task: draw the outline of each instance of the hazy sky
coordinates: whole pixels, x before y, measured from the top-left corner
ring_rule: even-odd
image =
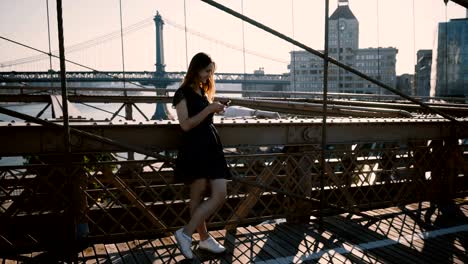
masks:
[[[448,19],[465,17],[467,10],[451,2],[446,7],[442,0],[350,0],[350,7],[360,23],[360,48],[375,47],[396,47],[399,51],[397,57],[397,74],[414,72],[415,52],[420,49],[432,49],[435,30],[439,22],[444,22]],[[186,57],[184,25],[184,0],[122,0],[123,24],[124,28],[143,21],[134,31],[124,35],[125,70],[130,71],[153,71],[155,60],[155,28],[152,19],[158,10],[166,21],[164,32],[166,71],[184,71],[186,67]],[[203,2],[194,0],[186,0],[187,16],[187,27],[193,31],[187,33],[188,59],[197,52],[204,51],[210,54],[217,63],[219,72],[244,72],[244,58],[242,50],[242,25],[241,21]],[[315,49],[323,50],[324,28],[324,0],[243,0],[245,15],[257,20],[283,33],[292,36],[294,30],[294,38]],[[65,46],[69,47],[120,30],[119,7],[119,0],[63,0]],[[0,0],[0,35],[45,51],[48,51],[46,0]],[[291,45],[245,23],[245,49],[250,52],[245,55],[246,71],[250,72],[263,66],[267,73],[283,73],[288,71],[289,52],[293,49]],[[67,58],[100,70],[122,70],[121,49],[121,38],[117,37],[107,41],[102,41],[95,45],[69,53]],[[0,63],[38,55],[37,52],[0,40]],[[0,71],[43,71],[49,68],[48,58],[36,62],[8,67],[1,67]],[[49,0],[52,51],[58,48],[56,14],[56,1]],[[241,0],[224,0],[219,2],[241,12]],[[330,16],[337,5],[337,0],[330,0]],[[72,65],[67,64],[67,70],[85,70]],[[54,59],[53,68],[58,70],[58,61]],[[209,40],[200,36],[208,36]]]

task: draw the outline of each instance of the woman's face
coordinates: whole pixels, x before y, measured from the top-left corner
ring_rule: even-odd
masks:
[[[203,68],[199,73],[199,77],[201,82],[204,83],[208,80],[209,77],[213,74],[214,70],[214,64],[212,63],[210,63],[207,67]]]

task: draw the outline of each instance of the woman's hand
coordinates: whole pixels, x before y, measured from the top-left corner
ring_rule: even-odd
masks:
[[[225,105],[218,102],[214,102],[207,106],[207,107],[210,113],[216,113],[223,112],[225,109]]]

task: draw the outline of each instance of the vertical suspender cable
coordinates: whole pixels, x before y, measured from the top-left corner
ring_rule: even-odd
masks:
[[[123,31],[123,27],[122,8],[122,4],[121,0],[119,0],[120,16],[120,22],[121,40],[121,52],[123,76],[123,85],[124,89],[126,87],[125,72],[125,61],[124,50]],[[124,92],[125,96],[127,95],[126,89]]]
[[[186,0],[184,0],[184,23],[185,41],[185,54],[186,68],[188,72],[188,54],[187,31],[186,7]]]
[[[245,81],[246,79],[246,64],[245,47],[245,35],[244,26],[244,22],[242,19],[242,33],[243,57],[243,67],[244,85],[246,85]],[[244,14],[244,2],[245,1],[241,0],[241,10],[243,16]]]
[[[415,17],[415,0],[412,1],[413,11],[412,9],[413,15],[413,65],[416,65],[416,33],[416,29],[415,22],[416,24]]]
[[[443,92],[446,94],[442,96],[447,96],[448,94],[449,89],[448,86],[448,22],[447,9],[447,5],[448,1],[445,1],[445,57],[444,55],[445,63],[445,88]]]
[[[50,28],[49,8],[48,0],[46,0],[47,21],[48,35],[48,39],[49,57],[49,67],[51,83],[50,84],[52,89],[53,84],[52,79],[53,79],[52,68],[52,64],[51,47],[51,43]],[[54,94],[55,94],[55,89],[51,92]]]
[[[292,44],[292,68],[291,72],[292,72],[291,76],[292,80],[290,83],[291,83],[292,89],[290,89],[294,92],[296,87],[294,86],[296,85],[295,81],[295,67],[296,61],[295,46],[296,45]],[[294,0],[291,0],[291,12],[292,34],[292,38],[295,39],[295,28],[294,5]]]
[[[380,74],[380,35],[380,25],[379,6],[379,0],[377,0],[377,65],[377,78],[380,82],[381,81]],[[383,94],[382,93],[382,89],[379,85],[379,95]],[[379,99],[381,98],[379,97],[378,97]]]

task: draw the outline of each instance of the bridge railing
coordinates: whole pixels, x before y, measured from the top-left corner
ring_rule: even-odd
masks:
[[[222,228],[231,229],[237,226],[284,218],[290,221],[308,222],[320,216],[347,211],[360,214],[367,209],[399,205],[426,200],[438,201],[467,195],[468,155],[467,132],[450,126],[448,122],[437,120],[403,121],[361,119],[357,120],[337,120],[329,124],[325,166],[321,166],[320,123],[317,119],[303,120],[232,120],[217,124],[225,149],[226,156],[233,178],[228,184],[228,200],[208,221],[209,228]],[[128,149],[92,139],[83,134],[73,134],[71,139],[73,152],[68,161],[63,157],[62,130],[19,123],[1,126],[1,139],[5,147],[0,152],[4,158],[20,157],[25,160],[16,165],[0,166],[0,239],[1,251],[14,252],[32,248],[57,248],[78,241],[104,242],[165,235],[186,223],[189,218],[189,187],[174,180],[173,173],[173,162],[176,157],[180,127],[165,121],[145,124],[73,125],[76,129],[145,149],[154,153],[151,157],[136,153],[133,160],[126,157]],[[90,232],[85,239],[76,239],[86,233],[88,227]]]

